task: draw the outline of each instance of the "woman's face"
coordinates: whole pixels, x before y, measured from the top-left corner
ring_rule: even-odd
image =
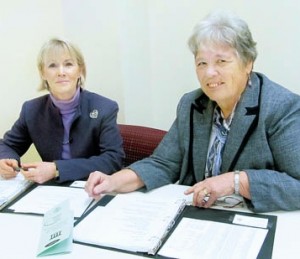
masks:
[[[199,50],[195,58],[196,71],[198,79],[205,94],[212,100],[217,102],[221,109],[228,107],[228,109],[232,109],[235,104],[244,90],[247,83],[249,74],[251,71],[253,63],[251,62],[246,65],[238,58],[236,50],[228,46],[216,45],[210,46],[202,46]]]
[[[61,49],[61,50],[50,52],[47,54],[44,60],[44,65],[42,71],[42,78],[47,81],[49,86],[49,90],[56,99],[63,100],[70,100],[75,94],[78,80],[81,75],[81,70],[77,63],[75,59],[71,57],[70,53],[68,51]]]

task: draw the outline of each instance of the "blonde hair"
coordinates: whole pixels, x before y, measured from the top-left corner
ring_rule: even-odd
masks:
[[[81,71],[82,76],[81,77],[78,81],[78,85],[83,88],[86,76],[86,68],[84,58],[81,52],[78,47],[71,43],[66,40],[58,38],[52,38],[43,45],[39,53],[37,61],[37,64],[40,75],[42,75],[43,70],[45,62],[45,58],[49,53],[50,52],[56,50],[64,50],[68,52],[71,56],[71,57],[75,59]],[[38,89],[41,90],[48,89],[48,82],[41,77],[41,81]]]

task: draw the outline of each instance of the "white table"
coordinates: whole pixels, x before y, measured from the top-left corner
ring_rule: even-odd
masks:
[[[36,255],[39,241],[43,217],[39,216],[26,215],[14,214],[0,213],[0,258],[7,259],[26,259],[37,258]],[[137,258],[140,257],[130,254],[117,252],[109,250],[96,248],[88,246],[76,244],[73,244],[73,249],[72,253],[49,256],[44,258],[61,258],[65,259],[100,258],[120,259]],[[42,259],[43,257],[37,257]]]
[[[36,258],[36,256],[43,218],[40,216],[25,215],[6,213],[0,213],[0,258],[11,259],[27,259]],[[273,249],[273,259],[287,259],[300,258],[300,244],[299,240],[300,232],[300,211],[287,212],[279,211],[281,212],[268,213],[268,214],[277,216],[277,225]],[[142,258],[131,254],[76,244],[74,244],[72,253],[68,254],[50,256],[53,258],[70,258],[75,259],[80,258],[108,258],[112,259],[116,258],[120,259],[125,258]],[[240,209],[240,211],[247,211],[247,209]]]
[[[286,212],[281,211],[274,213],[268,213],[271,215],[277,215],[277,225],[273,249],[273,259],[293,259],[300,258],[300,249],[299,251],[300,245],[299,241],[300,233],[300,211]]]

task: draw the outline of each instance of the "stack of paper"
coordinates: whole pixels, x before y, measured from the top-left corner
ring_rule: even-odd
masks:
[[[18,173],[16,177],[9,179],[4,179],[0,177],[0,210],[5,207],[8,203],[12,201],[18,196],[22,193],[31,185],[32,185],[32,182],[26,180],[22,174]]]
[[[268,229],[264,228],[249,227],[212,221],[187,218],[184,217],[158,254],[170,258],[198,258],[213,259],[217,258],[228,259],[238,259],[242,258],[249,259],[256,259],[258,254],[268,232]]]
[[[22,213],[26,213],[45,214],[49,210],[58,204],[65,200],[69,200],[71,209],[74,211],[74,217],[80,217],[89,205],[94,200],[88,196],[84,189],[78,188],[67,187],[59,186],[38,186],[26,195],[21,199],[8,208],[16,212]]]
[[[177,190],[177,195],[171,196],[164,198],[163,192],[167,189],[163,188],[147,193],[136,192],[125,194],[119,194],[108,204],[104,207],[99,206],[83,219],[74,229],[74,240],[79,242],[120,249],[135,252],[142,252],[150,254],[155,254],[161,245],[168,232],[172,227],[176,219],[186,204],[186,196]]]

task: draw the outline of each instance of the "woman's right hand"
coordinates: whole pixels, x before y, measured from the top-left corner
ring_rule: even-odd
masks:
[[[103,194],[112,192],[117,193],[125,193],[134,191],[144,186],[144,183],[134,171],[130,169],[125,168],[111,175],[108,175],[98,171],[96,171],[90,174],[85,186],[85,190],[89,196],[95,198],[93,199],[98,199]]]
[[[95,171],[90,174],[85,186],[85,190],[91,198],[97,199],[100,198],[102,194],[104,194],[113,190],[111,179],[112,176],[104,174],[104,173],[97,171]]]
[[[16,176],[18,172],[14,169],[17,168],[18,168],[18,161],[15,159],[0,159],[0,176],[5,179],[9,179],[14,177]]]

